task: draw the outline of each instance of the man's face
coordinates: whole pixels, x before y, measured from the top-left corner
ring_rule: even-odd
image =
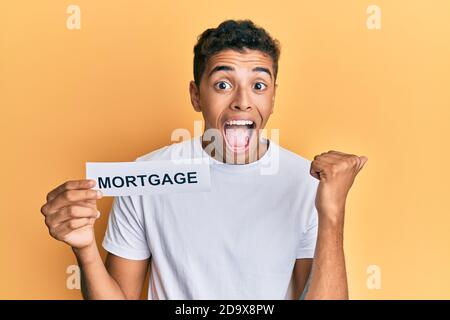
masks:
[[[209,58],[204,72],[202,76],[199,89],[192,80],[190,86],[191,101],[196,111],[202,112],[205,122],[205,130],[216,128],[221,132],[224,144],[228,150],[235,154],[254,152],[259,139],[259,130],[264,128],[273,110],[276,87],[274,76],[272,57],[260,51],[247,49],[242,53],[230,49],[219,52]]]

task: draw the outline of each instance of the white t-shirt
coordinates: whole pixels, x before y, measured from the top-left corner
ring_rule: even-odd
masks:
[[[109,218],[103,246],[110,253],[127,259],[140,260],[151,257],[148,299],[291,299],[292,273],[296,258],[313,258],[317,235],[318,219],[315,204],[315,197],[319,181],[309,174],[311,161],[282,148],[271,140],[267,151],[258,161],[241,165],[225,164],[210,157],[203,149],[199,137],[184,142],[172,144],[140,157],[135,161],[168,160],[175,155],[184,158],[208,157],[210,162],[211,191],[199,192],[115,197]]]

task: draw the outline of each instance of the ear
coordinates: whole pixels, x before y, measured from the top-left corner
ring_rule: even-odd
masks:
[[[275,84],[274,87],[274,92],[272,98],[271,107],[270,114],[274,113],[273,112],[275,99],[276,93],[276,91],[278,84]]]
[[[193,107],[196,112],[201,112],[201,107],[199,102],[200,100],[199,93],[199,89],[195,83],[195,81],[191,80],[189,86],[189,91],[190,95],[191,103]]]

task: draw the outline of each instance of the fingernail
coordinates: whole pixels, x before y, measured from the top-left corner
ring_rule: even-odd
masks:
[[[101,214],[99,210],[97,210],[98,214],[97,213],[96,219],[98,219],[99,218]]]
[[[98,199],[102,197],[103,195],[101,191],[99,190],[97,190],[97,197]]]
[[[90,185],[88,186],[94,186],[96,181],[94,180],[89,180],[88,184]]]

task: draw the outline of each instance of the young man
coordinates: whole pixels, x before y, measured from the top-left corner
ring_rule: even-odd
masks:
[[[139,299],[148,268],[150,270],[149,299],[298,299],[303,292],[306,299],[348,299],[348,294],[343,245],[344,212],[347,194],[356,176],[368,158],[335,151],[326,152],[316,156],[312,162],[282,148],[259,134],[273,112],[280,45],[264,30],[247,21],[227,20],[214,29],[205,30],[194,49],[194,80],[190,84],[191,101],[195,110],[203,114],[205,131],[202,137],[170,145],[138,158],[137,161],[170,160],[176,155],[181,158],[206,157],[211,159],[211,191],[205,192],[119,197],[114,199],[103,244],[108,254],[104,265],[94,239],[93,225],[99,214],[95,203],[102,195],[91,189],[95,184],[88,180],[68,181],[50,192],[41,210],[51,235],[72,247],[82,271],[83,296],[87,299]],[[276,164],[276,170],[268,174],[262,174],[263,168]],[[207,132],[216,132],[216,139],[206,139]]]

